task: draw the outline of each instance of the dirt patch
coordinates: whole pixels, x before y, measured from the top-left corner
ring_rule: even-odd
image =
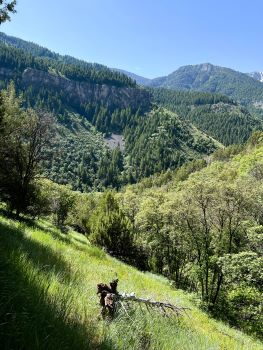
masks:
[[[123,135],[116,134],[112,133],[110,137],[105,138],[104,140],[108,147],[112,150],[117,148],[118,146],[122,152],[123,150],[124,152],[125,144],[125,143]]]

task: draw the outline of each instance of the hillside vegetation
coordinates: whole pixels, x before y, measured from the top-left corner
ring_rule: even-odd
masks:
[[[4,350],[104,350],[263,350],[263,86],[257,73],[247,74],[208,63],[181,67],[167,76],[149,79],[121,70],[59,54],[41,46],[0,32],[0,348]],[[0,24],[10,20],[10,14],[16,13],[17,0],[0,0]]]
[[[144,179],[136,185],[128,186],[117,192],[113,191],[81,193],[43,178],[43,164],[51,160],[52,145],[58,141],[63,159],[74,162],[67,150],[72,147],[79,158],[87,134],[104,154],[96,174],[106,181],[119,178],[113,176],[115,167],[124,167],[121,151],[117,147],[109,158],[101,137],[86,120],[75,114],[69,114],[64,124],[58,125],[48,113],[21,108],[21,99],[16,97],[14,88],[11,84],[0,96],[0,198],[3,203],[3,214],[21,220],[16,222],[1,216],[0,278],[2,282],[0,292],[0,333],[6,348],[69,348],[69,343],[72,348],[137,349],[172,349],[177,346],[182,349],[255,349],[260,348],[261,344],[211,319],[220,319],[256,338],[262,339],[262,267],[263,159],[262,132],[255,132],[245,145],[234,145],[218,149],[205,159],[195,159],[178,168]],[[141,144],[133,158],[138,159],[144,155],[157,155],[144,165],[157,167],[167,161],[173,161],[174,143],[181,152],[206,152],[195,147],[216,145],[215,141],[201,133],[189,124],[185,124],[176,114],[155,106],[152,111],[129,120]],[[120,289],[183,305],[192,305],[191,317],[178,321],[137,309],[121,315],[108,326],[97,319],[94,285],[98,282],[108,282],[117,273],[121,281]],[[140,272],[108,256],[107,251],[110,255],[142,270],[165,276],[170,280]],[[77,139],[64,144],[64,135],[70,132],[83,136],[81,145]],[[62,174],[76,175],[65,165]],[[158,153],[158,149],[170,149],[170,153]],[[135,170],[145,171],[146,167],[135,165]],[[87,237],[68,231],[71,227]],[[177,289],[192,293],[190,297]],[[198,310],[198,305],[211,316]],[[92,151],[92,145],[87,145],[87,151]],[[144,139],[155,141],[151,143],[144,143]],[[49,218],[47,222],[37,218]]]
[[[135,185],[126,187],[119,193],[110,192],[81,196],[77,199],[76,206],[68,219],[70,223],[87,234],[92,242],[107,249],[111,254],[142,269],[165,275],[172,280],[175,286],[197,294],[203,307],[215,317],[220,318],[254,335],[262,338],[262,287],[263,283],[262,256],[262,213],[263,203],[262,199],[263,159],[262,133],[256,133],[245,147],[233,146],[216,151],[209,159],[209,165],[203,160],[197,160],[189,163],[174,172],[170,171],[159,176],[154,176],[143,180]]]
[[[216,66],[209,63],[203,63],[205,64],[183,66],[178,69],[167,76],[158,78],[151,80],[149,86],[154,87],[160,87],[178,90],[192,90],[223,94],[232,98],[244,104],[249,104],[257,101],[262,102],[263,98],[263,88],[262,84],[246,74],[228,68]]]
[[[51,113],[56,124],[57,136],[51,151],[47,152],[46,160],[42,163],[45,176],[61,184],[71,184],[73,188],[83,191],[92,189],[99,190],[109,187],[118,189],[125,184],[137,182],[141,179],[168,169],[173,170],[190,160],[204,157],[223,145],[244,143],[255,130],[262,130],[262,121],[224,95],[195,92],[180,92],[164,89],[155,89],[147,90],[136,85],[134,81],[123,74],[97,64],[92,64],[67,56],[62,56],[35,44],[0,33],[0,87],[6,87],[13,80],[17,94],[22,94],[21,106]],[[117,134],[119,138],[124,139],[125,147],[121,150],[117,147],[111,151],[103,142],[103,137],[109,137],[112,133]]]
[[[97,108],[96,117],[89,118],[61,105],[61,112],[52,109],[48,98],[43,99],[37,94],[35,102],[34,110],[53,116],[55,135],[51,138],[52,144],[46,150],[42,168],[44,175],[58,183],[71,184],[74,188],[82,191],[91,189],[102,190],[107,187],[118,188],[128,183],[133,183],[144,177],[170,168],[174,169],[189,160],[199,158],[209,154],[221,145],[216,141],[188,123],[181,120],[176,113],[168,111],[160,107],[153,107],[150,111],[143,113],[142,111],[132,112],[131,108],[117,109],[110,113],[108,108],[102,106]],[[3,125],[7,126],[6,130],[13,127],[11,135],[16,132],[15,123],[20,121],[19,114],[30,111],[27,101],[28,96],[25,92],[23,96],[16,99],[14,85],[13,83],[1,92],[4,118]],[[118,146],[112,150],[106,147],[103,137],[110,134],[111,130],[124,137],[125,147],[122,152]],[[15,118],[12,114],[15,104],[17,106]],[[33,100],[34,96],[31,90],[30,95]],[[61,101],[54,96],[53,97],[57,102]],[[4,112],[10,108],[10,112]],[[104,131],[103,135],[100,131]],[[6,147],[9,143],[8,139]]]
[[[0,337],[2,349],[71,349],[158,349],[203,350],[207,349],[258,350],[263,348],[260,343],[239,332],[211,319],[191,302],[191,296],[171,287],[165,278],[141,272],[110,257],[101,250],[91,245],[84,236],[73,232],[63,234],[49,222],[41,220],[34,223],[22,223],[0,216],[0,278],[1,282],[0,293]],[[135,308],[127,315],[122,313],[110,324],[98,318],[100,309],[95,285],[99,282],[107,282],[117,274],[120,280],[120,290],[130,292],[134,291],[139,296],[151,297],[157,300],[167,300],[176,304],[190,307],[189,316],[184,316],[179,321],[176,317],[166,318],[160,314]]]
[[[42,163],[43,175],[55,182],[63,184],[69,184],[81,191],[88,191],[94,188],[100,189],[104,189],[104,180],[100,175],[101,171],[100,164],[102,158],[109,156],[109,162],[111,157],[109,153],[102,134],[83,117],[75,113],[67,113],[63,121],[56,124],[56,137],[52,144],[52,148],[47,149],[45,153],[45,158]]]
[[[14,73],[18,76],[27,68],[32,68],[47,71],[53,71],[53,73],[60,74],[70,79],[86,82],[91,82],[101,84],[105,84],[119,86],[135,86],[136,82],[120,72],[113,71],[105,66],[98,64],[94,64],[79,60],[69,56],[62,56],[38,45],[13,37],[0,33],[1,51],[0,58],[1,66],[15,69]]]
[[[248,112],[246,108],[242,107],[227,97],[222,95],[200,92],[196,92],[174,91],[166,89],[151,89],[151,93],[155,102],[160,105],[168,109],[177,113],[184,120],[190,121],[192,123],[199,129],[218,140],[225,145],[245,143],[254,130],[263,130],[263,123],[261,119]]]

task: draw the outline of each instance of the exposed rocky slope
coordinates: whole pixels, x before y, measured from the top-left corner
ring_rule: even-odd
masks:
[[[21,76],[20,84],[25,87],[38,88],[46,88],[62,94],[66,100],[71,104],[77,105],[91,103],[95,104],[99,103],[112,109],[119,108],[126,108],[130,107],[134,110],[140,108],[144,109],[149,107],[150,101],[150,94],[144,89],[136,87],[120,87],[103,84],[95,84],[84,82],[75,81],[61,76],[43,71],[30,68],[26,68],[23,72]],[[7,80],[16,78],[16,71],[0,66],[0,79]]]
[[[148,92],[140,88],[126,87],[117,87],[115,86],[95,84],[71,80],[57,75],[35,69],[27,68],[22,75],[22,82],[27,86],[38,87],[36,88],[42,87],[57,90],[63,93],[67,100],[73,102],[74,104],[97,103],[113,108],[125,108],[130,107],[135,110],[140,107],[144,109],[148,107],[150,102],[150,96]],[[8,72],[8,76],[12,73]]]

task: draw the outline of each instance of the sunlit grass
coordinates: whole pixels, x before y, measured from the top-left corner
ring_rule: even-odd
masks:
[[[3,349],[151,349],[167,349],[194,350],[203,349],[216,350],[221,349],[252,350],[263,349],[261,343],[223,324],[212,319],[191,303],[189,294],[173,289],[165,278],[148,273],[143,273],[109,256],[101,250],[91,245],[85,237],[75,232],[62,233],[49,222],[42,220],[38,221],[35,226],[31,226],[0,217],[0,339]],[[102,321],[99,317],[99,308],[95,285],[100,282],[108,282],[117,276],[119,280],[119,291],[134,292],[139,296],[148,297],[190,307],[189,316],[183,316],[179,321],[176,317],[166,318],[155,312],[150,313],[145,309],[136,308],[130,311],[129,316],[122,312],[112,323]]]

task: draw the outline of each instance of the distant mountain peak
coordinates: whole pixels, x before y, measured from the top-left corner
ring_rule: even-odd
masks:
[[[247,75],[248,75],[256,80],[261,81],[259,82],[263,82],[263,72],[255,71],[256,72],[247,73]]]
[[[125,70],[118,68],[110,68],[114,71],[116,71],[122,73],[126,75],[132,79],[136,81],[137,84],[142,85],[148,85],[150,83],[151,79],[147,78],[131,72],[129,72]]]
[[[208,63],[204,63],[202,64],[201,65],[201,71],[210,71],[213,66],[212,64]]]

